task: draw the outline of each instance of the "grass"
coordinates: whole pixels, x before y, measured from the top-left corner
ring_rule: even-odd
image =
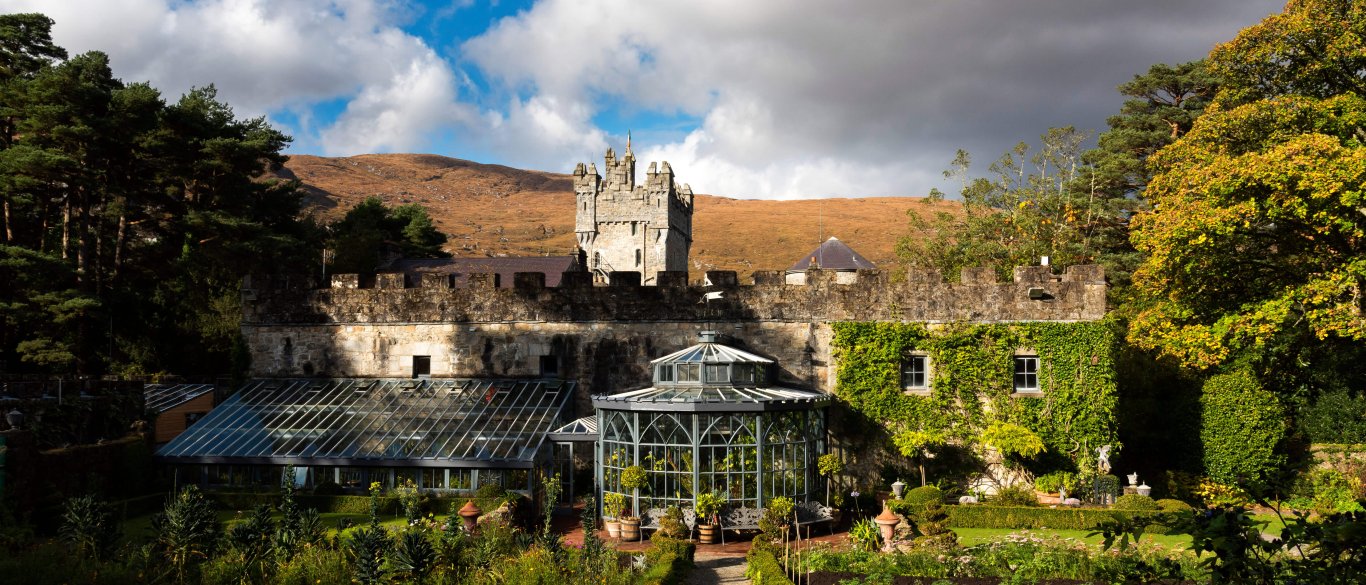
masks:
[[[1002,539],[1010,534],[1023,532],[1019,529],[965,528],[951,528],[958,536],[960,544],[964,546],[972,546]],[[1077,530],[1029,530],[1030,534],[1046,538],[1052,536],[1075,539],[1097,547],[1103,543],[1103,536],[1097,535],[1092,537],[1088,535],[1091,531]],[[1145,534],[1140,542],[1160,544],[1164,547],[1183,549],[1188,548],[1191,541],[1189,535],[1180,534],[1170,535]]]

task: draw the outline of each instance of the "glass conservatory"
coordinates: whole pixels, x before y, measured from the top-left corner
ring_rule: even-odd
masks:
[[[548,434],[563,424],[563,415],[577,385],[573,381],[487,379],[255,379],[157,452],[157,460],[177,466],[179,480],[213,487],[278,486],[284,466],[293,466],[296,485],[307,488],[330,482],[345,490],[364,491],[371,481],[391,487],[409,480],[426,490],[470,491],[485,483],[500,483],[505,489],[529,492],[535,470],[548,468],[552,460]]]
[[[825,409],[831,398],[822,393],[778,387],[770,383],[776,376],[774,361],[718,342],[715,333],[703,332],[699,344],[652,361],[653,386],[610,396],[593,397],[599,429],[597,480],[604,490],[632,497],[633,491],[621,485],[622,470],[636,464],[647,471],[648,484],[639,490],[639,508],[658,508],[676,505],[691,509],[696,494],[716,491],[724,496],[732,506],[758,509],[775,496],[787,496],[797,503],[816,499],[820,492],[815,459],[825,451]]]

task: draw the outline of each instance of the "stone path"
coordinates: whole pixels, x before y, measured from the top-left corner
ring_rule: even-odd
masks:
[[[686,581],[686,585],[710,585],[721,584],[738,585],[751,583],[744,575],[746,559],[742,556],[705,556],[699,555],[695,560],[695,565]]]

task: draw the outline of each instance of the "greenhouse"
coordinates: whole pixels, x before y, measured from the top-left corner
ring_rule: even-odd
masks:
[[[825,410],[830,397],[822,393],[771,386],[776,374],[774,361],[718,342],[716,333],[703,332],[699,344],[652,361],[653,383],[652,387],[592,399],[598,415],[599,444],[597,478],[604,491],[639,498],[635,508],[691,507],[699,493],[718,492],[735,508],[762,509],[771,498],[783,495],[798,503],[813,500],[821,493],[815,460],[826,450]],[[622,470],[637,464],[646,471],[647,485],[636,491],[621,485]]]
[[[433,379],[268,379],[252,381],[157,453],[159,461],[177,466],[178,481],[213,486],[279,485],[282,470],[292,465],[296,484],[305,488],[333,482],[340,488],[361,491],[372,482],[395,486],[409,481],[426,490],[468,491],[493,481],[511,490],[529,491],[535,470],[550,468],[552,455],[547,435],[559,425],[576,383],[562,380]]]

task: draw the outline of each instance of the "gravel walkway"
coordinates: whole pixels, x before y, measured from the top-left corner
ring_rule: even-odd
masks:
[[[744,575],[746,559],[742,556],[717,556],[705,557],[699,556],[695,561],[695,566],[686,580],[687,585],[707,585],[724,584],[737,585],[751,583]]]

